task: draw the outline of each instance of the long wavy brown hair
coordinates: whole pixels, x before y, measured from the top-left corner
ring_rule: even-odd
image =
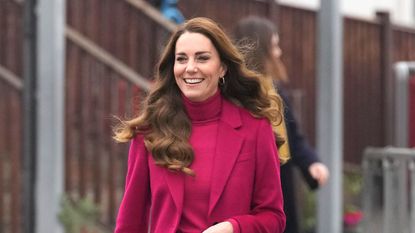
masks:
[[[228,68],[224,77],[226,81],[224,85],[219,85],[222,96],[236,104],[245,108],[254,116],[268,118],[274,129],[282,122],[282,102],[279,96],[268,92],[266,88],[259,82],[260,78],[259,74],[248,69],[245,64],[244,57],[218,24],[207,18],[199,17],[187,21],[172,34],[162,54],[157,67],[154,84],[143,105],[142,110],[138,117],[130,120],[122,121],[114,129],[114,139],[120,142],[126,142],[135,137],[136,134],[143,134],[146,148],[150,151],[156,164],[171,170],[181,171],[190,175],[195,175],[189,167],[194,159],[194,153],[189,142],[191,130],[191,123],[185,111],[180,90],[175,81],[173,70],[175,59],[175,48],[178,38],[185,32],[199,33],[209,38],[217,50],[222,63]],[[283,162],[287,158],[280,158]]]

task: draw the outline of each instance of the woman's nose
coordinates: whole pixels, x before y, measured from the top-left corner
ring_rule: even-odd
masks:
[[[195,63],[193,61],[189,61],[186,68],[186,72],[188,72],[192,73],[193,72],[197,72],[197,68]]]

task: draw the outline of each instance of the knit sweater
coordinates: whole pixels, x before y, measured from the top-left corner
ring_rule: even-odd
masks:
[[[183,100],[187,114],[191,121],[192,125],[192,130],[190,140],[194,153],[194,159],[190,167],[195,172],[196,176],[186,176],[184,188],[184,203],[183,210],[178,232],[185,233],[199,233],[209,227],[207,223],[207,213],[208,213],[213,162],[215,158],[217,131],[222,105],[222,97],[219,90],[215,95],[202,102],[193,102],[183,96]]]

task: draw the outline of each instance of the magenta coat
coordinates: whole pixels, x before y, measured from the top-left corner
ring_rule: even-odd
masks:
[[[280,181],[280,173],[278,156],[273,133],[268,120],[255,118],[247,111],[227,101],[223,101],[222,112],[218,127],[217,150],[213,168],[210,199],[205,201],[210,202],[207,220],[210,225],[230,219],[233,224],[235,233],[282,233],[285,226],[285,217],[283,209],[283,200]],[[152,157],[145,147],[142,136],[138,135],[132,142],[130,147],[125,192],[119,211],[116,223],[115,233],[147,233],[150,224],[150,233],[175,233],[178,228],[183,207],[184,173],[172,172],[155,164]]]

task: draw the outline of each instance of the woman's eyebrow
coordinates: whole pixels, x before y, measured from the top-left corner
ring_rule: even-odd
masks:
[[[205,54],[206,53],[210,54],[212,52],[208,51],[199,51],[201,52],[196,52],[196,55]]]
[[[210,54],[212,53],[209,51],[199,51],[194,54],[198,55],[205,54],[205,53]],[[175,54],[177,55],[188,55],[184,52],[179,52],[177,53]]]

